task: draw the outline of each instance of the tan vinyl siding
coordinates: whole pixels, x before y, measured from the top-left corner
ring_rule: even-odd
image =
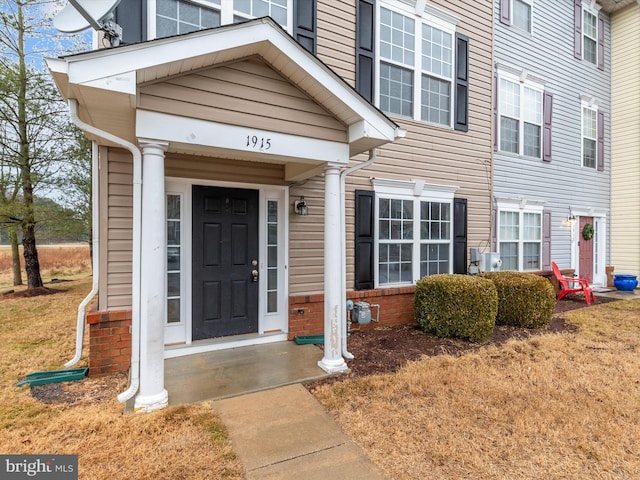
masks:
[[[276,185],[283,185],[284,171],[284,165],[240,161],[234,160],[174,154],[168,153],[165,164],[165,176],[195,179],[250,183]]]
[[[132,259],[133,179],[133,164],[131,154],[126,151],[118,149],[100,149],[107,153],[108,161],[106,165],[101,161],[102,172],[107,171],[107,175],[101,175],[101,233],[102,243],[106,251],[106,270],[102,270],[101,278],[105,284],[101,286],[101,298],[105,300],[107,309],[131,308]],[[101,309],[103,304],[101,300]]]
[[[613,273],[626,273],[640,275],[640,86],[640,6],[633,5],[612,16],[612,150],[611,247],[611,262],[615,269]]]
[[[491,205],[492,126],[493,42],[493,2],[437,0],[428,3],[460,18],[457,31],[470,37],[469,132],[462,132],[412,121],[399,117],[391,118],[408,131],[405,138],[377,150],[377,161],[371,166],[349,177],[347,181],[346,202],[347,288],[353,287],[354,256],[354,193],[356,189],[372,190],[371,178],[408,180],[421,179],[428,183],[459,186],[455,196],[468,199],[468,246],[487,250],[490,243]],[[323,178],[317,177],[303,186],[290,189],[291,199],[303,194],[311,210],[308,218],[291,215],[290,234],[290,294],[321,292],[323,287],[322,208],[324,201]],[[355,72],[355,1],[335,2],[328,0],[318,0],[318,56],[332,68],[345,77],[349,83],[354,84]],[[367,160],[367,155],[360,155],[351,164]],[[345,55],[350,56],[350,62],[342,62]]]
[[[263,129],[267,126],[270,131],[340,142],[346,142],[345,126],[283,77],[258,59],[252,59],[141,86],[139,108],[250,128]]]

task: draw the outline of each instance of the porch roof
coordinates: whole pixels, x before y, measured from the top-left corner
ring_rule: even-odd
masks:
[[[346,126],[349,157],[392,141],[405,133],[395,123],[361,96],[339,76],[320,60],[302,47],[270,18],[266,17],[246,22],[114,48],[97,50],[46,61],[58,88],[65,99],[78,100],[80,118],[87,123],[133,143],[140,137],[137,104],[140,85],[248,58],[257,56],[324,108]],[[287,162],[286,158],[279,159],[272,156],[270,160]],[[238,158],[242,158],[242,152],[238,152]],[[94,139],[104,144],[104,140]]]

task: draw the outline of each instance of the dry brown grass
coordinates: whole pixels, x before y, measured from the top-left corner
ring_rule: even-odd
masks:
[[[38,256],[40,264],[41,274],[45,282],[55,278],[65,278],[82,274],[87,274],[91,272],[91,263],[89,249],[88,245],[79,245],[38,245]],[[0,291],[4,291],[10,288],[14,288],[12,285],[13,281],[11,249],[7,246],[0,246]],[[23,281],[26,284],[26,274],[24,270],[24,260],[22,256],[22,247],[20,247],[21,262]]]
[[[90,288],[90,280],[60,283],[54,287],[68,291],[48,296],[0,300],[0,446],[0,452],[22,454],[79,454],[79,476],[83,479],[239,479],[243,477],[243,469],[229,445],[225,429],[207,404],[172,407],[152,414],[123,415],[123,407],[112,394],[106,399],[87,403],[46,405],[33,398],[28,387],[15,387],[16,382],[29,372],[60,368],[74,354],[75,318],[76,307]],[[118,387],[124,391],[126,379],[120,377]],[[91,389],[97,380],[87,379],[86,388]],[[86,366],[87,362],[83,356],[78,366]]]
[[[393,479],[636,479],[640,477],[640,300],[617,302],[569,313],[568,318],[583,327],[582,333],[540,336],[526,341],[512,341],[501,347],[492,347],[458,357],[447,356],[431,357],[409,364],[397,374],[372,376],[321,387],[314,394],[336,418],[344,430],[363,446],[373,460]]]

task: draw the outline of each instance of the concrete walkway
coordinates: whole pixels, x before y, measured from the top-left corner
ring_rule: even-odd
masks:
[[[313,396],[300,383],[263,391],[214,401],[213,408],[228,429],[232,445],[240,460],[246,467],[248,480],[262,480],[266,479],[283,480],[291,479],[322,480],[329,478],[356,480],[381,480],[385,478],[371,462],[360,447],[344,434]]]

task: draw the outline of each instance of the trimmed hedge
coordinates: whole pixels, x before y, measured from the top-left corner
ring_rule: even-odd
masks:
[[[496,319],[496,325],[507,325],[528,328],[540,328],[550,324],[556,301],[556,296],[552,285],[548,279],[534,274],[511,271],[484,272],[480,276],[493,282],[496,287],[498,295],[498,311]]]
[[[440,337],[451,337],[464,339],[474,342],[481,342],[487,339],[493,332],[498,308],[498,296],[495,286],[490,280],[472,276],[452,274],[440,274],[425,277],[418,281],[416,285],[414,303],[415,318],[420,326],[425,332],[432,333]]]

